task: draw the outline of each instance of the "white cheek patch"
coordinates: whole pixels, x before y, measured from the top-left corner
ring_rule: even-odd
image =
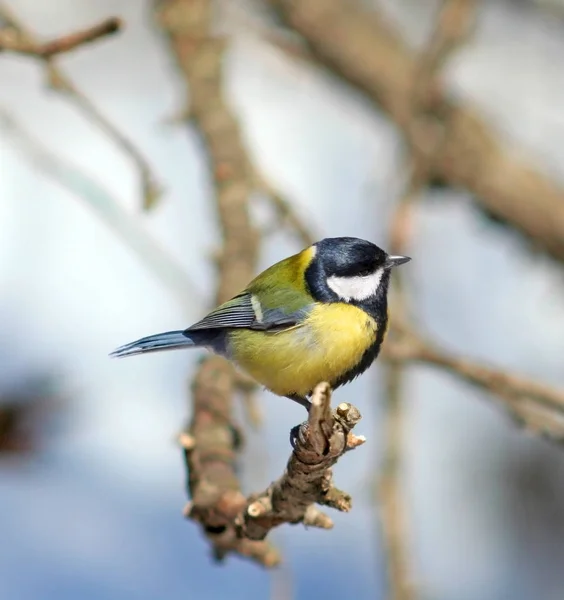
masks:
[[[346,277],[332,276],[327,279],[327,283],[330,289],[334,292],[341,298],[347,302],[351,300],[362,301],[374,295],[379,287],[384,271],[382,268],[367,276],[358,276]]]

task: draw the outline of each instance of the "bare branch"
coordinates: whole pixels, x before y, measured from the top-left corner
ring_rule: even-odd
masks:
[[[44,43],[34,43],[24,36],[18,31],[7,27],[0,30],[0,51],[7,51],[45,59],[50,58],[56,55],[69,52],[77,48],[113,34],[121,30],[123,26],[122,20],[112,17],[86,29],[69,34]]]
[[[241,491],[235,467],[235,463],[242,439],[239,429],[232,422],[231,410],[233,391],[233,376],[228,364],[221,358],[213,356],[203,362],[192,385],[193,417],[187,429],[181,436],[187,470],[187,481],[191,500],[184,512],[186,517],[200,524],[204,533],[210,542],[214,556],[220,560],[230,553],[236,553],[267,566],[273,566],[281,561],[278,552],[266,542],[249,540],[239,536],[235,522],[236,518],[245,510],[248,503]]]
[[[243,289],[253,277],[257,260],[259,235],[252,225],[248,210],[249,197],[255,186],[255,179],[237,122],[223,96],[222,75],[224,40],[212,34],[212,2],[208,0],[162,0],[155,3],[155,19],[166,36],[180,72],[190,90],[190,109],[185,111],[201,137],[208,155],[215,191],[215,200],[223,244],[216,261],[219,273],[215,304],[222,303]],[[243,435],[233,421],[232,410],[233,397],[237,384],[231,364],[214,355],[204,360],[195,378],[192,388],[192,418],[184,433],[194,444],[194,450],[184,450],[190,501],[189,518],[200,524],[211,545],[214,555],[219,559],[233,551],[266,565],[273,565],[279,561],[278,553],[265,542],[256,542],[240,538],[235,527],[235,516],[245,508],[246,500],[241,492],[235,464]]]
[[[140,175],[144,209],[149,209],[157,203],[162,193],[161,187],[153,174],[149,163],[133,143],[106,118],[91,101],[54,62],[53,58],[57,53],[52,52],[42,56],[36,55],[44,60],[49,83],[53,89],[65,95],[97,126],[133,161]],[[41,44],[34,35],[17,17],[5,3],[0,3],[0,18],[14,34],[18,43],[31,48],[40,48]]]
[[[215,555],[221,558],[230,553],[236,553],[254,560],[266,566],[275,566],[281,558],[264,540],[272,529],[284,523],[291,524],[301,523],[305,525],[326,529],[334,527],[331,519],[317,508],[316,503],[346,512],[350,511],[352,501],[349,495],[334,487],[331,468],[344,453],[361,445],[365,441],[363,437],[353,435],[352,430],[361,418],[359,411],[349,403],[341,403],[333,412],[330,407],[331,391],[327,383],[321,383],[316,388],[312,397],[312,407],[307,421],[294,429],[294,448],[283,475],[260,494],[254,494],[246,498],[239,491],[237,479],[228,465],[235,455],[237,435],[217,436],[217,424],[209,420],[198,433],[198,438],[181,436],[187,462],[191,465],[189,479],[199,480],[202,470],[211,464],[213,476],[208,476],[205,487],[199,485],[195,496],[185,509],[186,516],[200,523],[213,543]],[[229,381],[223,377],[217,378],[215,389],[199,387],[205,381],[210,381],[205,375],[205,369],[213,368],[207,360],[195,383],[195,402],[219,399],[229,391]],[[221,408],[221,401],[211,409]],[[230,480],[230,487],[224,484]]]
[[[349,403],[341,403],[335,410],[331,410],[331,390],[327,383],[317,385],[312,398],[312,405],[307,422],[301,425],[295,434],[294,449],[284,474],[261,494],[251,497],[244,513],[238,521],[240,535],[256,540],[263,540],[271,530],[283,523],[300,523],[325,529],[332,528],[333,522],[315,506],[316,503],[347,512],[351,509],[351,497],[333,486],[331,468],[345,452],[362,444],[365,439],[352,435],[351,430],[361,419],[359,411]]]
[[[466,188],[476,196],[475,200],[489,213],[518,230],[538,247],[558,260],[564,261],[564,189],[538,170],[522,162],[496,135],[474,109],[460,101],[450,98],[439,80],[435,78],[426,102],[442,120],[443,128],[414,126],[412,108],[412,82],[418,59],[393,29],[378,13],[353,0],[268,0],[288,24],[301,34],[320,61],[366,94],[388,113],[401,129],[409,145],[417,153],[433,152],[440,148],[434,163],[433,176],[453,186]]]
[[[440,368],[498,397],[511,415],[531,431],[559,442],[564,441],[564,391],[528,379],[519,374],[513,374],[504,370],[492,368],[463,357],[458,357],[449,352],[442,351],[437,346],[423,338],[408,325],[396,322],[393,327],[403,333],[400,339],[390,339],[384,349],[384,356],[394,361],[416,362]]]

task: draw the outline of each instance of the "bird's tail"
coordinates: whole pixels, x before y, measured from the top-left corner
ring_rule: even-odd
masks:
[[[122,346],[113,351],[109,356],[119,358],[146,353],[190,347],[195,345],[194,341],[184,335],[182,331],[171,331],[145,337],[138,340]]]

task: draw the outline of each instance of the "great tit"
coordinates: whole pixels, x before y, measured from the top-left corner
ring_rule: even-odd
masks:
[[[308,397],[318,383],[326,380],[334,389],[351,381],[365,371],[377,357],[386,334],[388,321],[387,295],[391,268],[411,260],[405,256],[392,256],[371,242],[353,237],[325,238],[300,252],[273,265],[259,275],[240,293],[185,330],[166,332],[146,337],[120,347],[110,355],[117,358],[152,352],[191,347],[203,347],[230,360],[255,380],[277,395],[290,398],[309,409]]]

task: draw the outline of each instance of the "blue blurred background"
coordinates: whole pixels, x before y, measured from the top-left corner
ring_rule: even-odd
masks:
[[[272,535],[286,561],[274,575],[233,556],[217,567],[195,525],[182,519],[185,472],[175,437],[189,414],[187,387],[199,354],[172,353],[125,361],[110,361],[107,355],[115,346],[149,333],[180,328],[201,317],[213,298],[214,272],[211,258],[220,241],[204,156],[194,133],[169,121],[183,108],[184,88],[145,0],[10,0],[9,5],[29,27],[49,39],[116,14],[127,23],[124,33],[61,57],[57,62],[105,115],[147,156],[165,191],[155,211],[141,215],[138,176],[126,156],[63,96],[46,88],[44,70],[36,60],[5,54],[0,59],[0,107],[59,158],[67,160],[105,189],[181,264],[194,284],[193,302],[183,306],[100,219],[80,194],[45,174],[29,156],[17,132],[0,127],[0,402],[23,396],[30,406],[23,448],[0,457],[0,599],[156,600],[162,598],[386,598],[386,562],[372,488],[382,449],[381,419],[383,386],[379,367],[337,393],[339,401],[354,400],[365,417],[359,428],[369,442],[336,466],[336,482],[355,497],[351,514],[335,514],[333,532],[284,527]],[[564,597],[564,456],[558,448],[523,434],[487,396],[441,373],[419,366],[408,371],[406,465],[403,473],[413,583],[420,598],[439,600],[559,600]],[[293,202],[297,211],[320,236],[355,235],[385,245],[390,214],[403,185],[404,160],[400,136],[387,118],[354,93],[308,64],[297,62],[260,40],[253,30],[254,3],[231,0],[220,5],[219,22],[232,36],[226,63],[225,93],[240,122],[252,159]],[[409,272],[418,323],[449,349],[564,387],[564,289],[561,266],[539,256],[511,232],[486,220],[464,191],[441,190],[427,193],[438,201],[420,204]],[[475,104],[497,133],[552,177],[564,183],[564,68],[564,3],[491,1],[482,3],[475,33],[446,68],[448,87]],[[288,430],[303,418],[298,406],[263,393],[264,428],[249,434],[244,473],[245,490],[258,490],[281,472],[289,453]],[[428,37],[438,3],[425,0],[381,0],[375,3],[414,45]],[[299,249],[293,237],[280,230],[262,244],[261,268]],[[256,206],[256,220],[265,220],[264,210]]]

